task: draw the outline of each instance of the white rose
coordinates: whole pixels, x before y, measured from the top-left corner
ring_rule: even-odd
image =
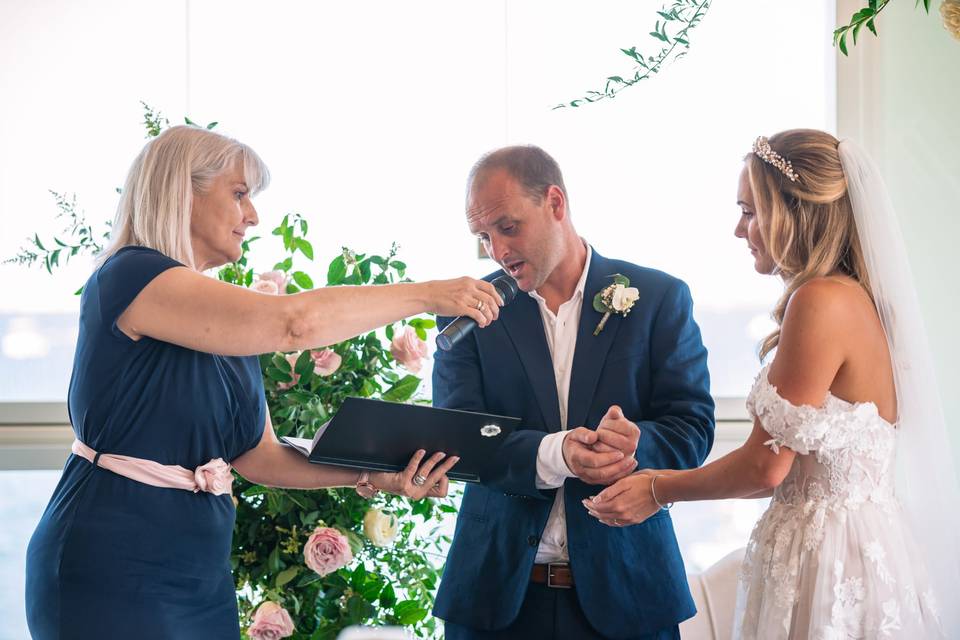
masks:
[[[617,284],[613,292],[611,305],[617,312],[623,312],[631,308],[639,296],[639,292],[637,288],[631,287],[625,287],[621,284]]]
[[[365,536],[376,546],[381,547],[387,546],[391,544],[396,536],[398,525],[395,516],[385,514],[377,509],[371,509],[365,514],[363,524]]]

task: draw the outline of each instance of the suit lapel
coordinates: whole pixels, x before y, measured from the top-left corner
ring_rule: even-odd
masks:
[[[559,404],[554,370],[539,308],[536,302],[527,293],[519,292],[516,298],[501,314],[500,319],[517,352],[532,387],[543,417],[545,427],[551,432],[559,430],[560,424]]]
[[[614,281],[610,278],[615,272],[611,262],[594,251],[591,260],[591,264],[585,286],[584,295],[573,362],[568,404],[568,428],[585,426],[598,381],[610,349],[615,339],[623,317],[615,313],[609,318],[603,330],[596,337],[592,334],[604,315],[593,309],[593,298],[599,291]]]

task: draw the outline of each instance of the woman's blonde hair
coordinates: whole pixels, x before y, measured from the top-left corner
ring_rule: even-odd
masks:
[[[229,137],[195,126],[182,125],[169,128],[146,144],[131,166],[126,179],[111,232],[110,242],[98,259],[98,266],[123,247],[134,245],[152,248],[195,269],[190,232],[190,223],[194,193],[207,193],[216,177],[236,166],[241,167],[251,196],[266,188],[269,182],[269,171],[258,155],[248,146]]]
[[[764,340],[759,351],[761,360],[778,345],[781,326],[789,300],[796,290],[811,279],[841,273],[853,278],[870,294],[870,285],[838,150],[839,141],[832,135],[818,130],[796,129],[779,133],[769,138],[770,147],[777,155],[790,162],[799,179],[793,181],[780,169],[753,153],[749,153],[745,158],[762,241],[787,285],[772,314],[778,328]]]

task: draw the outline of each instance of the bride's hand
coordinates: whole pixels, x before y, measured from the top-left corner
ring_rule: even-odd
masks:
[[[653,499],[651,483],[655,475],[646,470],[632,474],[608,487],[595,496],[581,501],[589,514],[609,526],[622,527],[641,523],[658,512],[660,508]],[[656,474],[662,475],[661,471]]]
[[[418,500],[427,497],[443,497],[447,495],[449,481],[445,474],[459,461],[458,455],[446,459],[446,454],[442,452],[437,452],[425,460],[426,452],[420,449],[413,456],[404,471],[398,473],[384,472],[372,473],[369,480],[376,488],[386,492],[407,497],[414,500]]]
[[[477,321],[480,327],[484,327],[497,319],[502,301],[494,286],[488,282],[467,277],[456,278],[458,279],[431,281],[422,284],[426,288],[427,306],[429,311],[442,316],[468,316]]]

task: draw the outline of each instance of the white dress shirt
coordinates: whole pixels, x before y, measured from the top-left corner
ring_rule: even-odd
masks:
[[[569,391],[572,365],[576,346],[586,280],[592,257],[592,248],[587,244],[587,254],[583,270],[572,298],[562,304],[555,315],[547,306],[545,299],[534,291],[529,294],[538,304],[553,365],[559,405],[561,431],[546,435],[539,444],[536,466],[537,475],[536,484],[538,489],[558,489],[551,512],[541,538],[535,559],[535,563],[565,562],[569,561],[563,490],[564,481],[574,475],[565,463],[562,452],[562,442],[567,428]]]

